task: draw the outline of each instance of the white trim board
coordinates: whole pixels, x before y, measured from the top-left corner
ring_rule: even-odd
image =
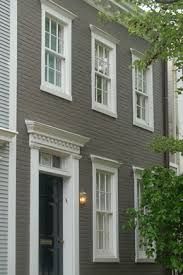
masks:
[[[69,11],[57,3],[51,0],[40,0],[41,2],[41,4],[47,5],[49,7],[53,9],[57,12],[62,14],[66,17],[67,17],[72,20],[73,20],[78,17],[77,15]]]
[[[9,143],[9,178],[8,182],[9,186],[8,195],[8,275],[16,275],[16,153],[17,147],[16,149],[17,121],[17,0],[10,0],[10,61],[9,72],[10,76],[9,97],[9,130],[0,129],[1,134],[7,138]]]
[[[13,138],[17,135],[17,132],[9,130],[9,129],[4,128],[0,128],[0,146],[1,146],[8,142],[11,142]]]
[[[68,157],[67,168],[64,168],[64,171],[60,170],[58,172],[54,169],[44,167],[45,172],[63,177],[63,237],[64,241],[63,248],[63,275],[79,275],[79,171],[80,147],[85,145],[85,143],[89,141],[89,139],[51,126],[31,121],[26,121],[28,133],[29,133],[29,141],[31,154],[31,171],[30,180],[31,178],[30,191],[30,258],[29,275],[39,275],[39,172],[43,171],[43,167],[39,165],[39,154],[40,150],[49,150],[49,153],[63,154]]]
[[[91,24],[88,26],[90,26],[90,30],[94,33],[100,36],[103,36],[105,39],[110,41],[115,44],[119,44],[120,42],[120,40],[110,34],[95,26]]]
[[[132,7],[130,5],[126,4],[124,4],[124,3],[120,5],[121,4],[119,4],[114,0],[108,0],[108,8],[112,7],[116,9],[117,10],[121,10],[123,13],[124,11],[128,12],[132,11]],[[104,10],[102,1],[96,0],[83,0],[83,1],[100,11],[103,11]],[[105,1],[105,6],[107,6]]]

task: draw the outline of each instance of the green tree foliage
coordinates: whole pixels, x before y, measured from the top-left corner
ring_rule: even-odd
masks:
[[[175,172],[170,169],[155,166],[151,169],[146,169],[143,173],[142,177],[143,191],[141,206],[141,210],[129,209],[128,214],[130,217],[129,224],[132,228],[134,224],[134,218],[138,222],[138,226],[142,236],[145,241],[141,244],[147,246],[146,252],[149,257],[155,255],[156,261],[164,265],[165,267],[179,271],[181,275],[183,271],[183,176],[177,176]]]
[[[183,0],[176,1],[175,3],[169,4],[159,4],[154,0],[116,0],[118,4],[131,6],[131,10],[128,12],[119,9],[115,12],[110,13],[110,7],[104,7],[104,13],[106,18],[114,21],[126,26],[130,34],[143,38],[150,42],[149,47],[146,51],[143,59],[141,60],[140,65],[146,67],[158,59],[165,60],[172,59],[176,60],[177,68],[183,68]]]
[[[177,176],[172,170],[161,167],[154,167],[151,169],[145,170],[142,177],[143,189],[141,208],[146,211],[131,209],[127,210],[130,218],[128,225],[134,226],[134,221],[138,221],[138,226],[147,248],[147,255],[152,256],[155,251],[156,261],[168,268],[179,271],[179,275],[183,273],[183,176]],[[110,10],[110,6],[103,6],[104,12],[100,14],[106,19],[125,25],[131,35],[137,36],[144,39],[149,42],[149,46],[145,52],[143,58],[136,64],[140,67],[145,68],[157,60],[161,60],[166,61],[173,58],[178,69],[183,68],[183,0],[177,1],[171,4],[159,4],[154,0],[115,0],[121,5],[129,8],[124,11],[120,9],[116,11]],[[154,141],[152,147],[157,152],[183,152],[183,141],[165,137],[160,137]],[[180,88],[179,92],[183,91]]]

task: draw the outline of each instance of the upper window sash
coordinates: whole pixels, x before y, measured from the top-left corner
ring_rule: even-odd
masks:
[[[110,35],[97,28],[92,25],[90,25],[92,41],[92,109],[93,109],[111,116],[117,117],[116,96],[116,44],[117,40]]]
[[[42,18],[42,47],[41,70],[41,85],[40,89],[47,92],[60,97],[64,98],[68,100],[72,100],[71,81],[71,51],[72,47],[71,43],[72,29],[72,21],[76,16],[59,5],[49,0],[41,0]]]
[[[152,65],[145,70],[141,70],[135,66],[133,66],[132,71],[132,79],[133,101],[133,124],[140,127],[153,132],[154,130],[154,116],[153,95],[153,74]],[[133,49],[131,49],[132,55],[132,64],[142,56],[139,52]]]

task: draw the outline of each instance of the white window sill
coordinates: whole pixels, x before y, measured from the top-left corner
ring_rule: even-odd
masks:
[[[109,257],[110,256],[103,257],[105,256],[101,257],[97,256],[99,257],[94,257],[93,260],[93,262],[100,263],[98,262],[104,263],[108,263],[106,262],[111,263],[119,263],[120,261],[118,257],[111,257],[113,256]]]
[[[101,103],[99,106],[97,103],[93,103],[92,106],[92,110],[95,110],[96,111],[112,117],[115,118],[117,118],[117,113],[113,112],[109,109],[106,109],[108,108],[102,106]]]
[[[143,121],[141,120],[136,119],[133,121],[133,125],[137,126],[138,127],[142,128],[151,132],[154,132],[154,127],[150,126]]]
[[[135,261],[137,263],[145,263],[143,264],[149,263],[153,263],[151,264],[155,263],[155,259],[151,258],[144,257],[146,258],[136,258]]]
[[[55,89],[49,86],[49,85],[44,84],[40,86],[40,90],[48,93],[61,98],[68,100],[68,101],[72,101],[72,96],[65,93],[61,92],[61,90],[56,88]]]

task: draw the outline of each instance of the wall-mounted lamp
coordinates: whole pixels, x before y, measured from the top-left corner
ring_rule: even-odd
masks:
[[[85,192],[80,192],[80,205],[86,205],[87,199],[87,193]]]

